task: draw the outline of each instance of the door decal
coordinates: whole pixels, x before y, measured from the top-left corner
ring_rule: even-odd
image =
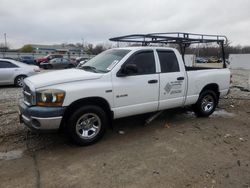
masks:
[[[167,91],[163,93],[165,94],[167,93],[169,94],[170,92],[170,95],[173,94],[181,93],[182,92],[182,88],[183,80],[177,80],[179,81],[174,81],[167,83],[165,87],[164,86],[164,90]]]

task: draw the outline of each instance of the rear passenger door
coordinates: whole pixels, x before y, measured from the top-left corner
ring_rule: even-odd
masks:
[[[160,95],[159,106],[159,110],[182,106],[183,105],[186,86],[185,76],[185,72],[180,70],[180,67],[176,56],[173,50],[164,50],[160,49],[162,50],[157,50],[157,53],[160,64],[161,69],[160,76],[160,92],[159,97]]]
[[[0,83],[3,84],[7,84],[14,83],[14,78],[15,72],[17,72],[19,68],[19,67],[12,63],[7,61],[0,61]]]

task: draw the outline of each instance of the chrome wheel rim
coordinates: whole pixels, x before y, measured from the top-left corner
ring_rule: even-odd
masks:
[[[93,138],[100,132],[101,126],[101,121],[99,117],[96,114],[92,113],[87,113],[83,115],[77,120],[76,127],[76,131],[79,136],[84,139],[89,139]]]
[[[210,95],[206,95],[208,96],[205,96],[202,100],[201,106],[203,111],[206,112],[210,112],[214,107],[214,98]]]
[[[22,87],[23,85],[24,77],[19,77],[17,80],[17,85]]]

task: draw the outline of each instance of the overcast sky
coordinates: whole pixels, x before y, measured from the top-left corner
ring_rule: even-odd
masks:
[[[96,43],[103,43],[108,41],[108,38],[125,34],[159,32],[170,32],[174,31],[210,34],[222,34],[227,36],[234,45],[250,45],[250,0],[126,0],[122,1],[116,0],[0,0],[0,43],[4,43],[4,33],[7,33],[7,39],[12,48],[16,48],[28,43],[43,44],[68,43],[82,42],[83,38],[85,42]]]

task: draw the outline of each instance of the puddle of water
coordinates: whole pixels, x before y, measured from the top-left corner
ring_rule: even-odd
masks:
[[[227,112],[226,110],[222,109],[216,109],[216,111],[212,112],[214,113],[209,116],[210,117],[214,118],[215,117],[230,118],[235,117],[235,114],[233,113]],[[196,116],[194,112],[192,111],[186,111],[180,114],[177,114],[176,113],[175,118],[180,119],[192,119],[196,118]]]
[[[217,117],[230,118],[236,116],[234,115],[236,114],[232,113],[225,111],[227,110],[222,109],[214,111],[214,113],[209,117]]]
[[[176,113],[172,115],[170,113],[169,117],[172,119],[179,119],[177,120],[184,119],[191,119],[196,118],[195,113],[192,111],[182,111],[184,112],[177,111]]]
[[[182,115],[186,118],[195,118],[196,117],[194,112],[190,111],[187,111]]]
[[[17,159],[22,157],[23,153],[23,151],[21,150],[11,150],[13,151],[4,152],[0,152],[0,160],[12,160]]]

